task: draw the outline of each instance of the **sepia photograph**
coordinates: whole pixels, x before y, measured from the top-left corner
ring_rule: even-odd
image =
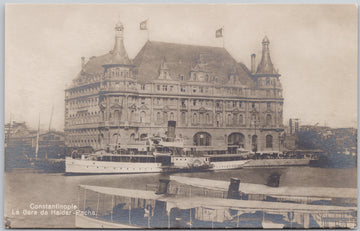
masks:
[[[39,4],[7,3],[5,7],[5,22],[4,199],[4,227],[10,229],[26,228],[67,229],[226,229],[357,229],[358,24],[358,6],[354,4],[168,4],[161,3],[121,4]]]

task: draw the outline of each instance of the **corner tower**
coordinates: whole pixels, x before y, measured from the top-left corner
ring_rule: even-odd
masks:
[[[261,60],[254,75],[256,80],[257,85],[259,88],[272,89],[274,90],[274,94],[278,96],[281,96],[281,92],[282,88],[279,78],[281,76],[276,69],[275,69],[270,57],[270,53],[269,46],[270,42],[266,35],[262,42],[262,55]]]

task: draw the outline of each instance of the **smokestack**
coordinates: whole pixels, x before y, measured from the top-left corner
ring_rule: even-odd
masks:
[[[175,133],[176,125],[176,121],[168,121],[168,141],[173,142],[175,139]]]
[[[85,64],[85,57],[81,57],[81,66],[82,70],[84,70]]]
[[[227,198],[230,199],[241,199],[239,189],[240,183],[240,179],[236,178],[230,178],[230,184],[229,186]]]
[[[170,180],[166,179],[159,179],[159,187],[157,192],[154,193],[157,194],[166,194],[168,190],[168,185]]]
[[[251,73],[255,73],[255,69],[256,63],[255,62],[256,54],[253,53],[251,56]]]

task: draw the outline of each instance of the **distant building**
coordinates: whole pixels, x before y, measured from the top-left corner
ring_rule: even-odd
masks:
[[[6,141],[6,154],[15,157],[34,158],[37,142],[38,142],[38,158],[45,158],[46,156],[49,158],[58,158],[64,155],[65,147],[65,143],[64,132],[54,131],[40,131],[39,135],[39,139],[37,139],[37,130],[32,129],[28,128],[25,122],[21,123],[12,122],[5,125],[6,129],[5,131]]]
[[[300,124],[300,120],[296,118],[292,118],[290,119],[289,120],[289,125],[288,129],[289,129],[287,133],[290,134],[294,134],[298,132],[299,130]]]
[[[337,150],[335,151],[339,154],[343,154],[352,156],[356,156],[357,154],[357,129],[353,128],[336,128],[338,129],[333,129],[333,135],[336,140]]]
[[[216,146],[236,145],[249,150],[270,151],[280,149],[280,135],[283,131],[283,107],[282,86],[280,82],[280,76],[270,60],[269,40],[266,36],[262,42],[262,58],[256,69],[255,55],[250,56],[252,60],[251,71],[243,63],[237,63],[225,48],[178,44],[148,41],[133,60],[129,59],[123,43],[124,26],[119,22],[115,27],[115,46],[109,53],[91,58],[86,62],[82,57],[82,69],[69,88],[65,89],[65,142],[67,147],[83,147],[104,148],[112,144],[127,144],[153,136],[164,136],[169,119],[176,121],[176,137],[184,139],[185,145]]]

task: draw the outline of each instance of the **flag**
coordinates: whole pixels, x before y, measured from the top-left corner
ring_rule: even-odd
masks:
[[[216,35],[215,33],[216,38],[223,37],[223,28],[219,28],[221,29],[216,30]]]
[[[145,20],[145,21],[140,22],[140,30],[147,30],[148,29],[147,26],[147,21],[149,20]]]

